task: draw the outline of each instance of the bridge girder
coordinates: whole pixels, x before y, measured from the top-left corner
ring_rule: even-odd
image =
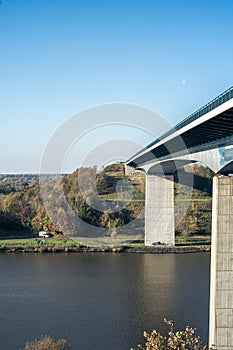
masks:
[[[215,174],[223,172],[223,173],[228,172],[233,172],[233,146],[227,146],[204,151],[191,154],[185,154],[182,156],[172,157],[166,160],[152,162],[139,167],[142,169],[148,174],[172,174],[185,165],[198,162],[210,168]]]

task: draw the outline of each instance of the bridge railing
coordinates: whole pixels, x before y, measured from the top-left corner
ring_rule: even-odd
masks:
[[[209,102],[198,110],[187,117],[182,121],[175,126],[175,129],[178,130],[190,123],[209,112],[222,104],[233,98],[233,87],[231,87],[223,93],[218,96]]]

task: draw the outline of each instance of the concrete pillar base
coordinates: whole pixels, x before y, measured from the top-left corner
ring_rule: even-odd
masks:
[[[145,246],[151,246],[156,243],[167,244],[171,246],[175,246],[175,235],[174,212],[174,189],[173,176],[168,176],[146,175],[146,192],[145,215]]]
[[[213,199],[212,222],[211,266],[210,299],[210,315],[209,338],[209,345],[214,346],[219,350],[233,350],[233,178],[226,176],[216,176],[213,181]]]

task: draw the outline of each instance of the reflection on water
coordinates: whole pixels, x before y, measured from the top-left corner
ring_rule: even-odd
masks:
[[[143,340],[142,334],[145,329],[149,331],[155,328],[165,332],[166,328],[163,322],[163,318],[173,319],[177,328],[189,325],[198,328],[200,335],[207,340],[208,328],[209,275],[209,253],[199,253],[197,254],[171,255],[137,254],[50,254],[0,255],[0,301],[1,305],[0,322],[0,349],[17,350],[29,339],[33,339],[48,334],[56,338],[61,337],[67,338],[74,350],[128,350],[139,342]]]

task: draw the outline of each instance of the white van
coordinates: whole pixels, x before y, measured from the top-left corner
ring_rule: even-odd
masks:
[[[39,237],[48,238],[50,237],[50,234],[48,232],[44,231],[40,231],[39,233]]]

